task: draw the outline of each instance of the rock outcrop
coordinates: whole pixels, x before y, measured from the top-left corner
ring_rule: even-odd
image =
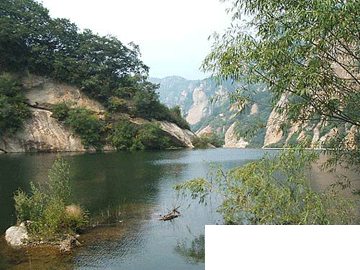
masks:
[[[10,137],[4,135],[0,140],[0,148],[3,149],[7,152],[40,152],[63,151],[85,151],[85,149],[80,138],[72,133],[63,126],[55,119],[51,117],[52,113],[48,110],[30,108],[33,114],[33,118],[26,122],[23,130]]]
[[[235,130],[236,123],[233,123],[227,131],[225,135],[225,143],[224,148],[245,148],[249,143],[244,140],[243,138],[239,138],[236,133]]]
[[[33,113],[33,117],[25,123],[24,127],[21,131],[10,137],[4,136],[0,138],[0,148],[5,152],[42,152],[65,151],[86,151],[82,143],[80,137],[76,135],[59,123],[56,119],[52,118],[51,106],[60,102],[67,102],[73,107],[84,107],[93,111],[102,116],[105,111],[101,104],[85,96],[78,88],[61,83],[58,83],[50,79],[32,75],[23,78],[23,85],[26,90],[26,97]]]
[[[193,93],[193,104],[188,113],[186,118],[187,122],[191,125],[193,125],[197,123],[206,115],[208,115],[209,101],[209,97],[206,96],[206,94],[203,89],[203,85],[201,85],[201,86],[195,89]]]
[[[205,136],[214,132],[213,128],[209,125],[204,128],[196,132],[196,135],[199,137],[201,137]]]
[[[193,144],[192,143],[192,139],[195,135],[195,134],[188,130],[184,130],[178,127],[176,124],[165,121],[161,121],[160,124],[161,129],[169,134],[174,138],[177,139],[180,144],[184,147],[190,148],[194,148]]]
[[[286,113],[279,113],[278,110],[279,108],[283,109],[286,105],[288,101],[286,95],[283,95],[276,106],[271,112],[267,122],[266,128],[266,132],[264,142],[264,147],[280,142],[283,137],[283,132],[280,126],[288,120]]]
[[[51,110],[52,106],[60,102],[66,102],[72,107],[82,107],[95,112],[100,119],[104,117],[105,109],[100,103],[87,97],[78,88],[62,83],[58,83],[51,79],[30,75],[22,80],[23,85],[26,90],[26,97],[31,110],[33,114],[32,118],[26,122],[22,130],[11,136],[4,136],[0,137],[0,153],[27,152],[49,152],[60,151],[79,152],[96,150],[91,148],[86,150],[79,136],[76,135],[54,118],[53,119]],[[183,130],[174,124],[166,122],[161,123],[161,128],[176,140],[184,147],[192,147],[191,138],[194,134],[189,131]],[[113,151],[117,149],[109,145],[106,145],[103,150],[106,151]]]
[[[322,119],[315,121],[309,121],[309,120],[293,122],[289,120],[285,109],[279,113],[278,108],[283,109],[288,103],[286,95],[283,95],[271,113],[268,120],[266,128],[266,133],[264,143],[264,148],[273,146],[275,144],[281,143],[278,147],[285,145],[291,141],[302,142],[308,139],[310,140],[309,147],[313,149],[320,149],[326,146],[327,143],[338,135],[340,131],[339,127],[328,128],[330,123]],[[358,131],[358,128],[354,126],[350,126],[349,129],[345,128],[346,135],[345,142],[347,148],[356,148],[355,135]],[[281,127],[283,125],[288,126],[284,131]],[[324,132],[326,128],[328,132]]]
[[[170,135],[174,141],[175,145],[178,145],[179,147],[194,148],[193,144],[192,143],[192,138],[197,135],[192,132],[189,130],[182,129],[175,124],[167,121],[150,121],[145,119],[139,118],[129,118],[130,121],[138,125],[143,125],[155,122],[160,123],[160,127],[162,130]]]

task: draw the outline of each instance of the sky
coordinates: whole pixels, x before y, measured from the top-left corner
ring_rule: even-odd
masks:
[[[190,80],[202,79],[211,75],[198,70],[204,58],[210,53],[212,41],[207,38],[215,32],[222,33],[230,24],[230,16],[225,11],[226,5],[218,0],[103,0],[94,1],[83,0],[38,0],[49,10],[52,18],[67,18],[81,29],[90,29],[94,32],[103,35],[109,34],[116,37],[125,44],[133,42],[139,46],[143,62],[150,67],[150,77],[163,78],[167,76],[180,76]]]

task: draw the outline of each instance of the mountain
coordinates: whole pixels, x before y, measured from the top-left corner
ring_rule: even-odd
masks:
[[[160,79],[152,78],[148,80],[154,83],[160,84],[158,91],[160,101],[169,107],[180,106],[182,114],[190,125],[192,130],[200,136],[211,133],[216,133],[224,142],[225,147],[262,147],[264,142],[266,123],[271,111],[269,94],[263,86],[258,85],[251,88],[254,93],[253,98],[256,102],[248,108],[241,108],[235,104],[230,105],[229,94],[233,93],[243,86],[230,80],[223,82],[219,85],[215,79],[209,78],[202,80],[188,80],[175,76]],[[256,128],[256,132],[249,133],[248,130]],[[239,113],[241,109],[244,109],[243,113]]]
[[[141,148],[141,144],[147,148],[162,148],[165,142],[166,147],[182,147],[193,148],[191,140],[194,134],[188,130],[179,128],[176,124],[166,121],[148,120],[138,117],[132,117],[125,113],[115,113],[110,117],[106,108],[99,102],[82,93],[79,88],[65,83],[61,83],[49,78],[33,75],[29,75],[21,78],[21,85],[25,93],[26,105],[31,113],[31,117],[25,120],[22,128],[13,133],[0,132],[0,153],[27,152],[79,151],[93,151],[97,150],[112,151],[119,149],[126,149],[125,146]],[[68,117],[67,121],[61,120],[59,108],[67,110]]]
[[[242,107],[234,102],[230,103],[229,97],[244,86],[232,81],[223,82],[219,85],[212,77],[202,80],[187,80],[180,77],[173,76],[160,79],[150,78],[150,82],[161,84],[158,90],[160,101],[170,107],[180,106],[182,114],[190,125],[192,130],[200,137],[209,134],[214,133],[220,138],[224,140],[224,147],[235,148],[280,148],[289,144],[293,145],[306,142],[305,147],[318,148],[326,147],[329,140],[339,133],[344,134],[351,145],[354,139],[354,128],[345,126],[338,127],[326,121],[318,120],[299,122],[291,122],[285,111],[279,112],[278,108],[286,106],[287,99],[285,95],[277,101],[273,101],[268,90],[263,85],[254,85],[250,87],[252,104]]]
[[[162,149],[172,147],[192,147],[190,128],[177,109],[171,110],[161,103],[156,92],[157,86],[147,81],[149,69],[141,60],[139,47],[132,43],[126,45],[112,35],[101,36],[88,29],[82,30],[75,24],[64,18],[51,18],[49,11],[37,0],[1,0],[0,5],[1,15],[0,24],[0,152],[47,151],[73,151],[115,149]]]

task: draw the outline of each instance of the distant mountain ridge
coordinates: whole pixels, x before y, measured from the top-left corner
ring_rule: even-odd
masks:
[[[187,80],[181,77],[175,76],[170,76],[162,79],[151,78],[148,80],[161,85],[158,91],[160,101],[169,107],[180,106],[183,116],[189,123],[193,132],[200,136],[210,133],[215,133],[225,141],[224,147],[235,148],[263,148],[282,147],[287,144],[295,145],[301,142],[307,141],[307,146],[313,148],[318,148],[325,147],[329,138],[333,137],[336,132],[341,132],[348,136],[350,140],[353,136],[351,128],[331,126],[331,123],[320,121],[300,123],[289,122],[286,112],[279,113],[277,108],[283,107],[287,97],[283,97],[274,104],[269,92],[265,86],[259,85],[251,86],[253,104],[248,104],[240,114],[241,106],[234,104],[230,104],[228,95],[243,86],[233,81],[229,81],[223,82],[220,86],[216,83],[215,79],[209,78],[202,80]],[[216,101],[211,102],[212,99]]]
[[[257,123],[262,120],[264,127],[271,110],[261,105],[254,105],[254,108],[250,108],[243,114],[239,114],[239,108],[235,106],[230,106],[228,94],[233,92],[241,86],[239,84],[231,80],[223,82],[219,85],[214,78],[208,78],[201,80],[187,80],[181,77],[175,76],[170,76],[162,79],[150,78],[149,81],[155,83],[160,84],[158,91],[160,101],[169,107],[180,106],[183,116],[189,123],[193,131],[200,135],[208,133],[215,133],[220,137],[224,139],[226,147],[244,147],[248,145],[254,147],[262,147],[265,136],[265,127],[253,138],[241,138],[237,135],[243,129],[249,127],[240,123]],[[256,96],[260,99],[266,99],[261,101],[268,106],[270,102],[267,91],[261,86],[255,86],[254,89],[260,93]],[[248,118],[254,118],[252,121]]]

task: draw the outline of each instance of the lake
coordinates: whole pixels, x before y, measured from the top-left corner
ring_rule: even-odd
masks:
[[[222,166],[224,170],[243,165],[247,162],[261,158],[266,151],[259,149],[208,149],[204,150],[149,151],[108,153],[65,154],[64,158],[71,164],[71,181],[73,189],[73,202],[80,204],[91,213],[93,228],[80,237],[82,245],[65,254],[60,254],[57,250],[50,248],[13,250],[7,246],[3,236],[0,242],[0,269],[205,269],[203,260],[205,224],[222,224],[221,217],[215,210],[219,202],[214,196],[207,205],[199,205],[190,199],[179,197],[173,189],[173,185],[198,177],[206,177],[212,164]],[[13,154],[0,156],[0,231],[2,235],[7,228],[16,222],[14,207],[13,192],[19,188],[29,192],[30,182],[41,183],[45,182],[50,168],[58,154]],[[180,206],[179,210],[183,216],[171,221],[159,221],[160,214],[165,214],[175,206]],[[191,252],[191,247],[199,253]]]

